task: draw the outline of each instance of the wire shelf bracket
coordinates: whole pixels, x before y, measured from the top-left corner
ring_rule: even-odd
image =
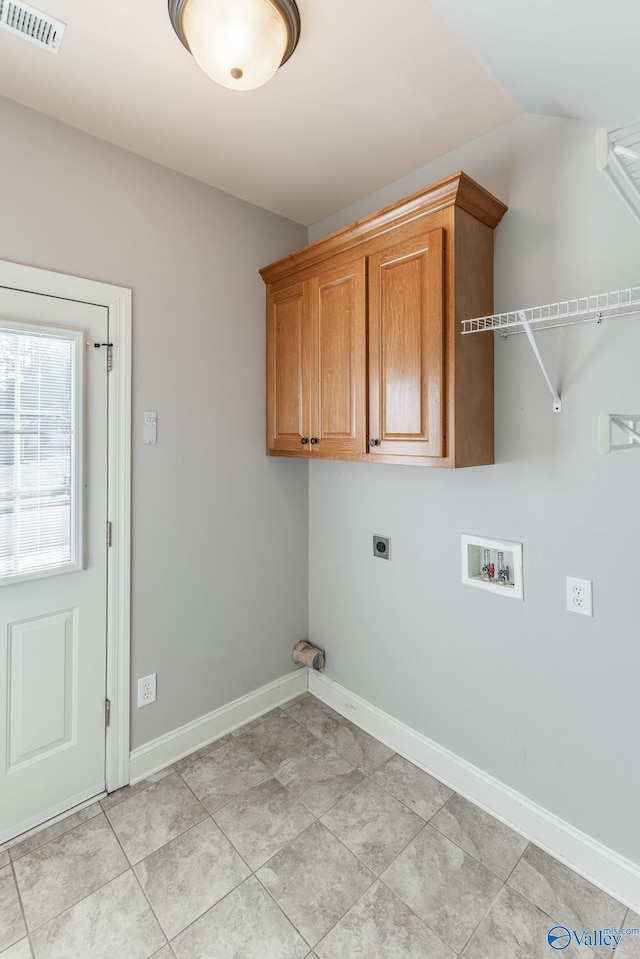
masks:
[[[640,121],[608,132],[604,127],[596,132],[596,164],[598,169],[603,172],[616,192],[638,220],[640,220]]]
[[[520,311],[521,322],[535,357],[542,372],[553,399],[553,411],[557,413],[561,412],[562,406],[561,400],[558,392],[553,385],[540,352],[529,322],[525,315],[525,311]]]
[[[600,453],[608,453],[614,451],[627,449],[640,445],[640,414],[618,414],[600,413],[598,421],[598,448]],[[614,429],[622,432],[627,439],[623,442],[615,442]]]

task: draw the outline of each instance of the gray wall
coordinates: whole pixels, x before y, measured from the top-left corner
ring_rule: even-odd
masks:
[[[132,679],[157,671],[158,702],[141,710],[132,707],[132,746],[140,745],[291,671],[290,651],[307,630],[307,465],[264,457],[264,287],[257,268],[306,243],[306,229],[7,101],[0,99],[0,203],[0,258],[133,288],[133,478]],[[158,410],[158,446],[142,445],[143,410]]]
[[[640,862],[638,733],[639,719],[640,646],[636,611],[640,450],[601,455],[596,450],[596,424],[599,411],[640,413],[640,316],[539,333],[539,344],[563,396],[563,413],[553,414],[550,395],[524,336],[496,340],[496,465],[453,472],[394,466],[317,462],[310,465],[310,638],[327,650],[327,673],[341,684],[636,862]],[[639,284],[640,228],[594,165],[594,127],[574,122],[526,115],[311,228],[313,240],[461,168],[510,206],[496,238],[496,309],[505,310]],[[502,600],[460,584],[460,535],[464,532],[523,542],[525,602]],[[571,614],[565,610],[565,575],[594,580],[594,619]],[[373,533],[392,537],[392,562],[379,562],[370,553]]]
[[[329,676],[635,861],[640,861],[637,803],[640,779],[637,751],[640,648],[632,605],[636,592],[638,450],[602,456],[595,451],[596,417],[601,410],[640,412],[640,317],[539,334],[541,347],[563,394],[564,410],[557,416],[524,337],[496,341],[496,466],[451,472],[406,467],[317,462],[310,466],[309,572],[307,566],[307,465],[264,456],[264,292],[257,268],[307,242],[305,229],[1,99],[0,258],[132,287],[134,294],[133,588],[132,677],[158,671],[158,703],[132,714],[135,747],[290,671],[291,645],[307,631],[307,581],[311,638],[327,648]],[[507,309],[636,284],[640,229],[594,166],[591,126],[525,116],[311,228],[312,240],[461,168],[510,205],[496,240],[496,309]],[[460,533],[464,531],[524,542],[525,602],[502,601],[460,585]],[[565,575],[594,579],[594,619],[573,616],[564,610]],[[371,557],[371,534],[392,535],[393,561],[385,564]],[[158,446],[142,446],[142,413],[158,409]]]

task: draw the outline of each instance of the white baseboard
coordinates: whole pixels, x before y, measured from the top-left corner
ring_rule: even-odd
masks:
[[[283,677],[218,709],[131,751],[130,756],[130,783],[134,784],[206,745],[307,690],[307,668],[302,668]]]
[[[321,673],[309,669],[308,688],[311,693],[373,736],[501,821],[600,888],[635,911],[640,913],[640,865],[630,861],[493,777],[364,700]]]

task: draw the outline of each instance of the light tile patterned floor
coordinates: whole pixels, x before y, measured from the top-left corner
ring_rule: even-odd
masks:
[[[638,916],[347,721],[308,693],[133,787],[126,788],[39,833],[0,849],[0,959],[381,959],[552,959],[547,933],[556,923],[580,930],[640,925]],[[614,956],[640,959],[640,936],[624,938]],[[594,958],[612,950],[573,946],[562,954]]]

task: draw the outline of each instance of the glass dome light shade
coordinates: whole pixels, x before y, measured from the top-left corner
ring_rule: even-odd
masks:
[[[182,27],[194,59],[205,73],[221,85],[234,90],[250,90],[265,84],[275,74],[283,59],[289,40],[288,28],[279,10],[270,0],[188,0],[182,15]]]

